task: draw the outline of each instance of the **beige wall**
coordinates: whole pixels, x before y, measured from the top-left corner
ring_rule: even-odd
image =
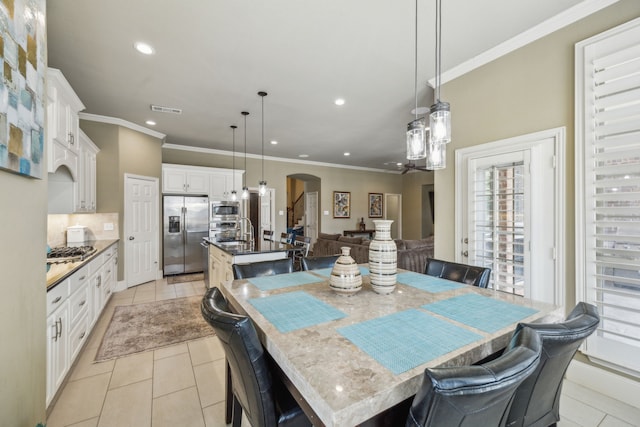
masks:
[[[633,0],[623,0],[618,3],[574,24],[488,64],[445,85],[442,90],[442,99],[451,103],[452,125],[452,141],[449,145],[447,166],[445,170],[435,172],[435,256],[439,258],[454,259],[454,160],[454,150],[515,136],[562,126],[566,127],[567,146],[566,213],[566,304],[568,309],[575,304],[575,251],[573,246],[575,221],[574,190],[574,44],[579,41],[640,16],[640,2]]]
[[[119,221],[120,239],[124,243],[124,174],[131,174],[158,178],[158,190],[160,195],[161,191],[160,186],[162,157],[161,146],[162,141],[156,138],[131,129],[116,125],[85,120],[81,120],[80,125],[82,129],[100,149],[97,158],[97,213],[118,212]],[[124,272],[125,262],[118,262],[118,280],[124,280]],[[121,260],[125,260],[125,245],[120,243],[118,255]],[[158,236],[161,240],[161,229]],[[159,222],[161,217],[159,211]]]
[[[0,192],[2,199],[0,210],[0,264],[1,268],[0,283],[0,324],[2,328],[0,343],[0,425],[23,427],[32,427],[45,420],[46,352],[46,280],[46,267],[47,173],[42,180],[28,178],[0,171]]]
[[[372,220],[368,218],[368,192],[391,193],[402,193],[402,177],[398,174],[379,172],[363,171],[334,167],[284,162],[266,159],[264,163],[264,176],[269,188],[275,188],[276,192],[275,207],[275,229],[276,233],[286,230],[286,216],[277,216],[278,209],[286,212],[287,176],[301,174],[316,176],[321,180],[321,191],[319,196],[321,232],[330,233],[340,233],[347,229],[356,229],[360,217],[364,217],[367,228],[373,228]],[[227,168],[231,168],[231,157],[216,154],[186,151],[164,148],[163,153],[163,162],[168,163]],[[351,192],[351,217],[347,219],[337,219],[333,218],[332,202],[333,198],[333,191],[346,191]],[[249,188],[257,188],[261,175],[261,159],[247,158],[247,166],[246,183]],[[330,212],[328,216],[322,215],[325,210]]]

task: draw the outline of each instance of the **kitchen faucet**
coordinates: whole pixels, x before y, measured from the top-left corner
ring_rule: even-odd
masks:
[[[252,246],[253,246],[254,242],[254,229],[253,225],[251,221],[248,217],[241,217],[240,220],[246,220],[249,224],[249,241]],[[244,233],[245,235],[248,233]]]

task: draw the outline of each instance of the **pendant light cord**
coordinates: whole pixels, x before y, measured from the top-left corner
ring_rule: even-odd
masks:
[[[232,188],[235,192],[235,132],[236,126],[231,126],[233,134],[233,159],[232,164],[233,164],[232,168],[233,168]]]
[[[264,181],[264,97],[266,94],[265,95],[261,95],[262,107],[261,117],[262,121],[261,127],[262,145],[262,181]]]
[[[418,69],[417,61],[418,51],[418,0],[415,0],[415,33],[414,56],[414,84],[415,106],[415,118],[417,121],[418,115],[418,97],[417,93]]]
[[[244,166],[245,172],[243,175],[243,191],[245,187],[246,189],[247,159],[247,148],[246,150],[247,145],[246,141],[247,141],[246,127],[247,115],[250,113],[246,112],[242,112],[242,113],[244,117]]]
[[[436,90],[435,95],[436,99],[436,103],[440,102],[441,71],[441,40],[442,36],[441,11],[441,0],[436,0],[436,14],[435,12],[436,23],[435,27],[436,31],[436,47],[435,51],[436,55],[435,61],[436,67],[436,73],[435,80]]]

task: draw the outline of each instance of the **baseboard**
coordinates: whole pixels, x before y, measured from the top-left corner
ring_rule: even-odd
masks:
[[[566,378],[575,383],[596,391],[634,407],[638,407],[638,397],[640,394],[640,382],[627,378],[589,364],[574,359],[570,364],[566,374]]]
[[[127,289],[126,283],[123,279],[123,281],[118,281],[116,284],[116,288],[114,291],[114,292],[118,292],[123,291]]]

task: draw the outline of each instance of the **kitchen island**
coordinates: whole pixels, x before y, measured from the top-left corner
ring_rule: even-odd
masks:
[[[233,281],[233,276],[232,265],[234,264],[283,259],[287,257],[291,252],[301,249],[292,245],[282,243],[275,241],[261,241],[259,249],[247,241],[217,242],[204,237],[203,241],[209,244],[208,271],[210,287],[216,286],[220,287]]]

